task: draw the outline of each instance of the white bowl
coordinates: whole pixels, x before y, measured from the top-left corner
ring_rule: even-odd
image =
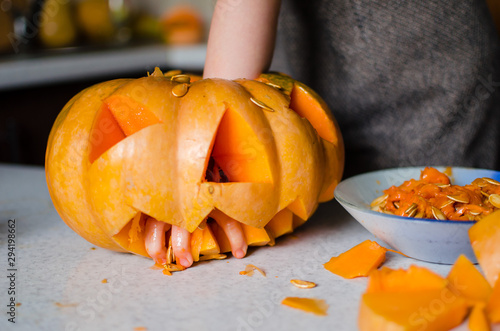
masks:
[[[453,264],[460,254],[466,255],[471,261],[476,262],[476,258],[471,247],[468,235],[468,229],[476,222],[472,221],[442,221],[431,219],[411,218],[380,213],[370,210],[370,201],[383,194],[383,191],[393,185],[399,186],[405,181],[412,178],[419,179],[420,173],[425,167],[411,167],[382,170],[359,175],[343,180],[337,187],[335,191],[335,198],[357,221],[375,236],[402,253],[416,259],[434,263]],[[469,184],[478,177],[488,177],[500,181],[500,172],[490,170],[455,167],[450,167],[452,184],[461,185]],[[434,167],[443,172],[446,167]]]

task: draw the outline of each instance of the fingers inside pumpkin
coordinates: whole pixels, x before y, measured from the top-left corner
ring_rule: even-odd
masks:
[[[215,220],[223,230],[227,237],[231,246],[232,255],[239,259],[245,256],[248,248],[243,231],[241,224],[235,220],[228,218],[220,218]]]
[[[149,217],[146,221],[145,230],[145,246],[146,250],[152,259],[158,264],[162,265],[168,262],[166,257],[167,251],[165,243],[165,233],[170,229],[171,225],[164,222],[157,221],[153,218]]]
[[[185,267],[190,267],[193,263],[193,258],[191,252],[190,244],[191,238],[191,234],[187,230],[177,226],[172,226],[172,247],[175,256],[178,263]]]

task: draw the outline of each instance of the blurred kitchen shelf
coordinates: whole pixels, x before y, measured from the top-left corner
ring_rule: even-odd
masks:
[[[173,68],[191,71],[203,71],[206,51],[206,44],[188,46],[146,45],[104,49],[105,50],[66,51],[54,52],[50,54],[34,55],[29,54],[15,55],[5,58],[0,58],[0,90],[4,90],[80,80],[103,76],[121,78],[119,74],[144,71],[152,71],[156,65],[164,69]]]

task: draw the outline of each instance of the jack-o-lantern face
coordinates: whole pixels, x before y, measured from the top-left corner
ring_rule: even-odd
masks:
[[[341,177],[344,161],[343,142],[335,120],[322,100],[308,88],[288,77],[277,74],[264,74],[257,80],[241,80],[233,81],[218,79],[197,80],[185,75],[162,74],[158,69],[150,76],[133,80],[116,80],[102,83],[86,89],[69,101],[57,119],[50,135],[46,157],[46,173],[49,190],[56,208],[63,219],[72,229],[91,242],[102,247],[145,255],[143,230],[146,216],[183,228],[193,233],[192,239],[199,248],[195,255],[228,251],[227,240],[215,223],[205,226],[208,218],[230,218],[242,223],[248,244],[263,245],[273,242],[274,237],[287,233],[308,219],[320,202],[333,198],[333,190]]]

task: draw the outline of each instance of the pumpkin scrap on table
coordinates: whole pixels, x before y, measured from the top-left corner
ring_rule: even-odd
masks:
[[[327,316],[327,311],[329,307],[325,300],[312,298],[292,297],[287,297],[280,302],[284,305],[307,312],[312,313],[316,315],[323,316]]]
[[[489,330],[489,324],[500,322],[500,293],[498,289],[493,289],[483,276],[465,256],[461,255],[456,261],[446,278],[440,276],[425,268],[412,265],[408,270],[395,270],[385,267],[374,271],[370,274],[367,288],[361,299],[358,323],[361,330],[429,330],[444,331],[449,330],[461,324],[469,314],[469,330]]]
[[[245,270],[239,272],[240,275],[253,276],[255,270],[259,272],[262,276],[266,277],[266,273],[261,269],[251,264],[248,264],[245,268]]]
[[[347,279],[358,277],[365,277],[378,268],[385,260],[386,253],[387,249],[381,246],[375,241],[367,240],[354,247],[336,257],[332,257],[329,262],[324,264],[324,268],[333,273]]]
[[[94,245],[117,251],[130,252],[151,258],[168,273],[202,260],[223,258],[220,254],[231,252],[238,258],[244,257],[248,246],[273,245],[277,237],[290,233],[310,217],[320,202],[332,200],[334,190],[342,175],[344,162],[343,140],[334,118],[323,100],[307,86],[282,74],[263,74],[256,80],[241,80],[206,79],[173,71],[163,74],[157,67],[152,74],[139,79],[118,79],[95,85],[80,92],[67,103],[55,121],[48,140],[45,168],[48,187],[54,205],[62,219],[76,232]]]

